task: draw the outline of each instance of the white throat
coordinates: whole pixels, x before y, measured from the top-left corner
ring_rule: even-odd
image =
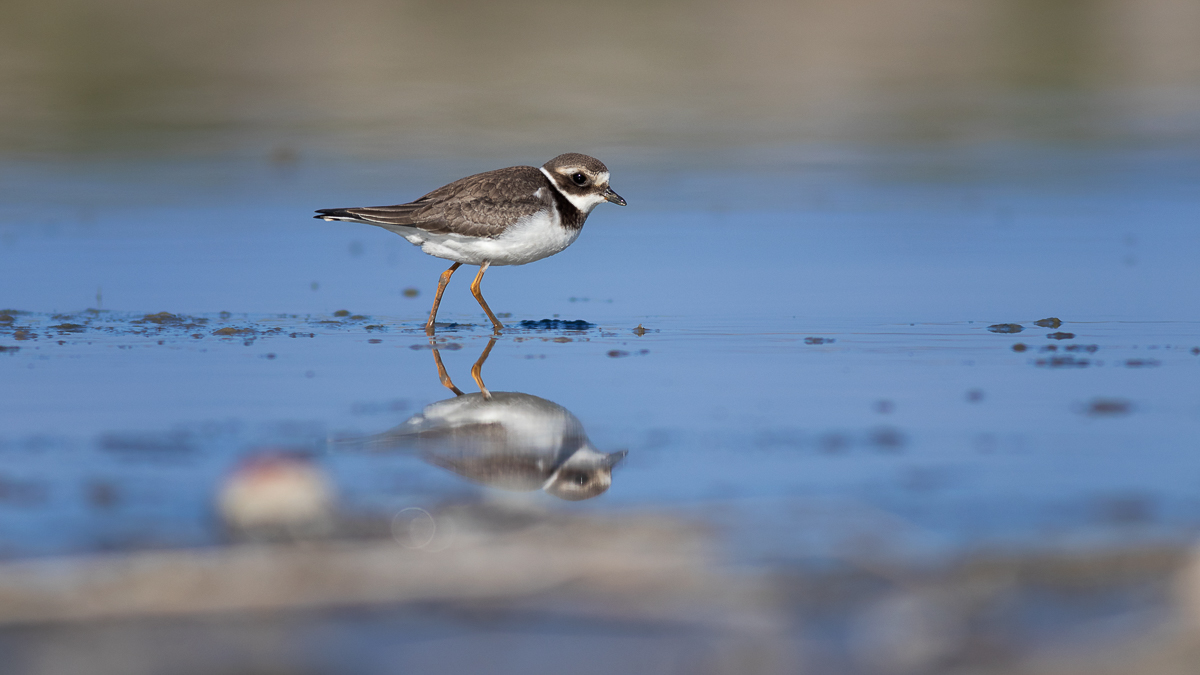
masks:
[[[549,180],[554,189],[571,203],[585,215],[587,215],[601,202],[606,201],[603,196],[594,193],[580,196],[570,194],[565,192],[559,188],[554,176],[542,166],[538,168]]]

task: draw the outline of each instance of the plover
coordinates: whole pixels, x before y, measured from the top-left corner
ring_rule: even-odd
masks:
[[[472,175],[439,188],[410,203],[391,206],[321,209],[315,219],[367,223],[395,232],[430,255],[455,261],[441,276],[425,331],[433,336],[436,315],[445,288],[454,272],[463,264],[480,266],[470,289],[492,323],[496,334],[504,328],[481,295],[480,284],[484,274],[491,265],[523,265],[562,251],[577,239],[589,213],[603,201],[625,206],[627,202],[609,187],[609,171],[601,161],[581,153],[568,153],[557,156],[540,167],[518,166]]]

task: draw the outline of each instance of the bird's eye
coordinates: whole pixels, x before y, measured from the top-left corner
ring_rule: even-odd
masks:
[[[574,477],[574,482],[578,485],[583,486],[587,485],[590,480],[590,476],[582,473],[578,474]]]
[[[574,183],[579,186],[583,186],[587,183],[587,179],[585,175],[581,173],[577,172],[571,176]]]

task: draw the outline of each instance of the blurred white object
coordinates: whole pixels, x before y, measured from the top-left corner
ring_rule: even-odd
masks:
[[[227,526],[236,531],[281,531],[291,534],[314,534],[323,531],[331,524],[336,500],[334,489],[322,470],[309,459],[301,454],[285,452],[265,452],[245,458],[223,483],[217,496],[217,510]]]

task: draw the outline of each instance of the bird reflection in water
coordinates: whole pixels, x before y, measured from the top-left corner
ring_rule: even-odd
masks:
[[[529,491],[540,489],[555,497],[575,501],[593,498],[605,492],[611,485],[612,468],[626,455],[626,451],[603,453],[592,446],[578,418],[561,406],[539,397],[517,392],[491,392],[482,381],[482,368],[496,341],[493,337],[472,368],[471,375],[481,392],[466,394],[456,387],[447,373],[436,344],[431,341],[433,355],[442,384],[455,393],[455,397],[431,404],[398,427],[376,435],[343,443],[375,451],[398,450],[415,451],[426,461],[476,483],[506,490]]]

